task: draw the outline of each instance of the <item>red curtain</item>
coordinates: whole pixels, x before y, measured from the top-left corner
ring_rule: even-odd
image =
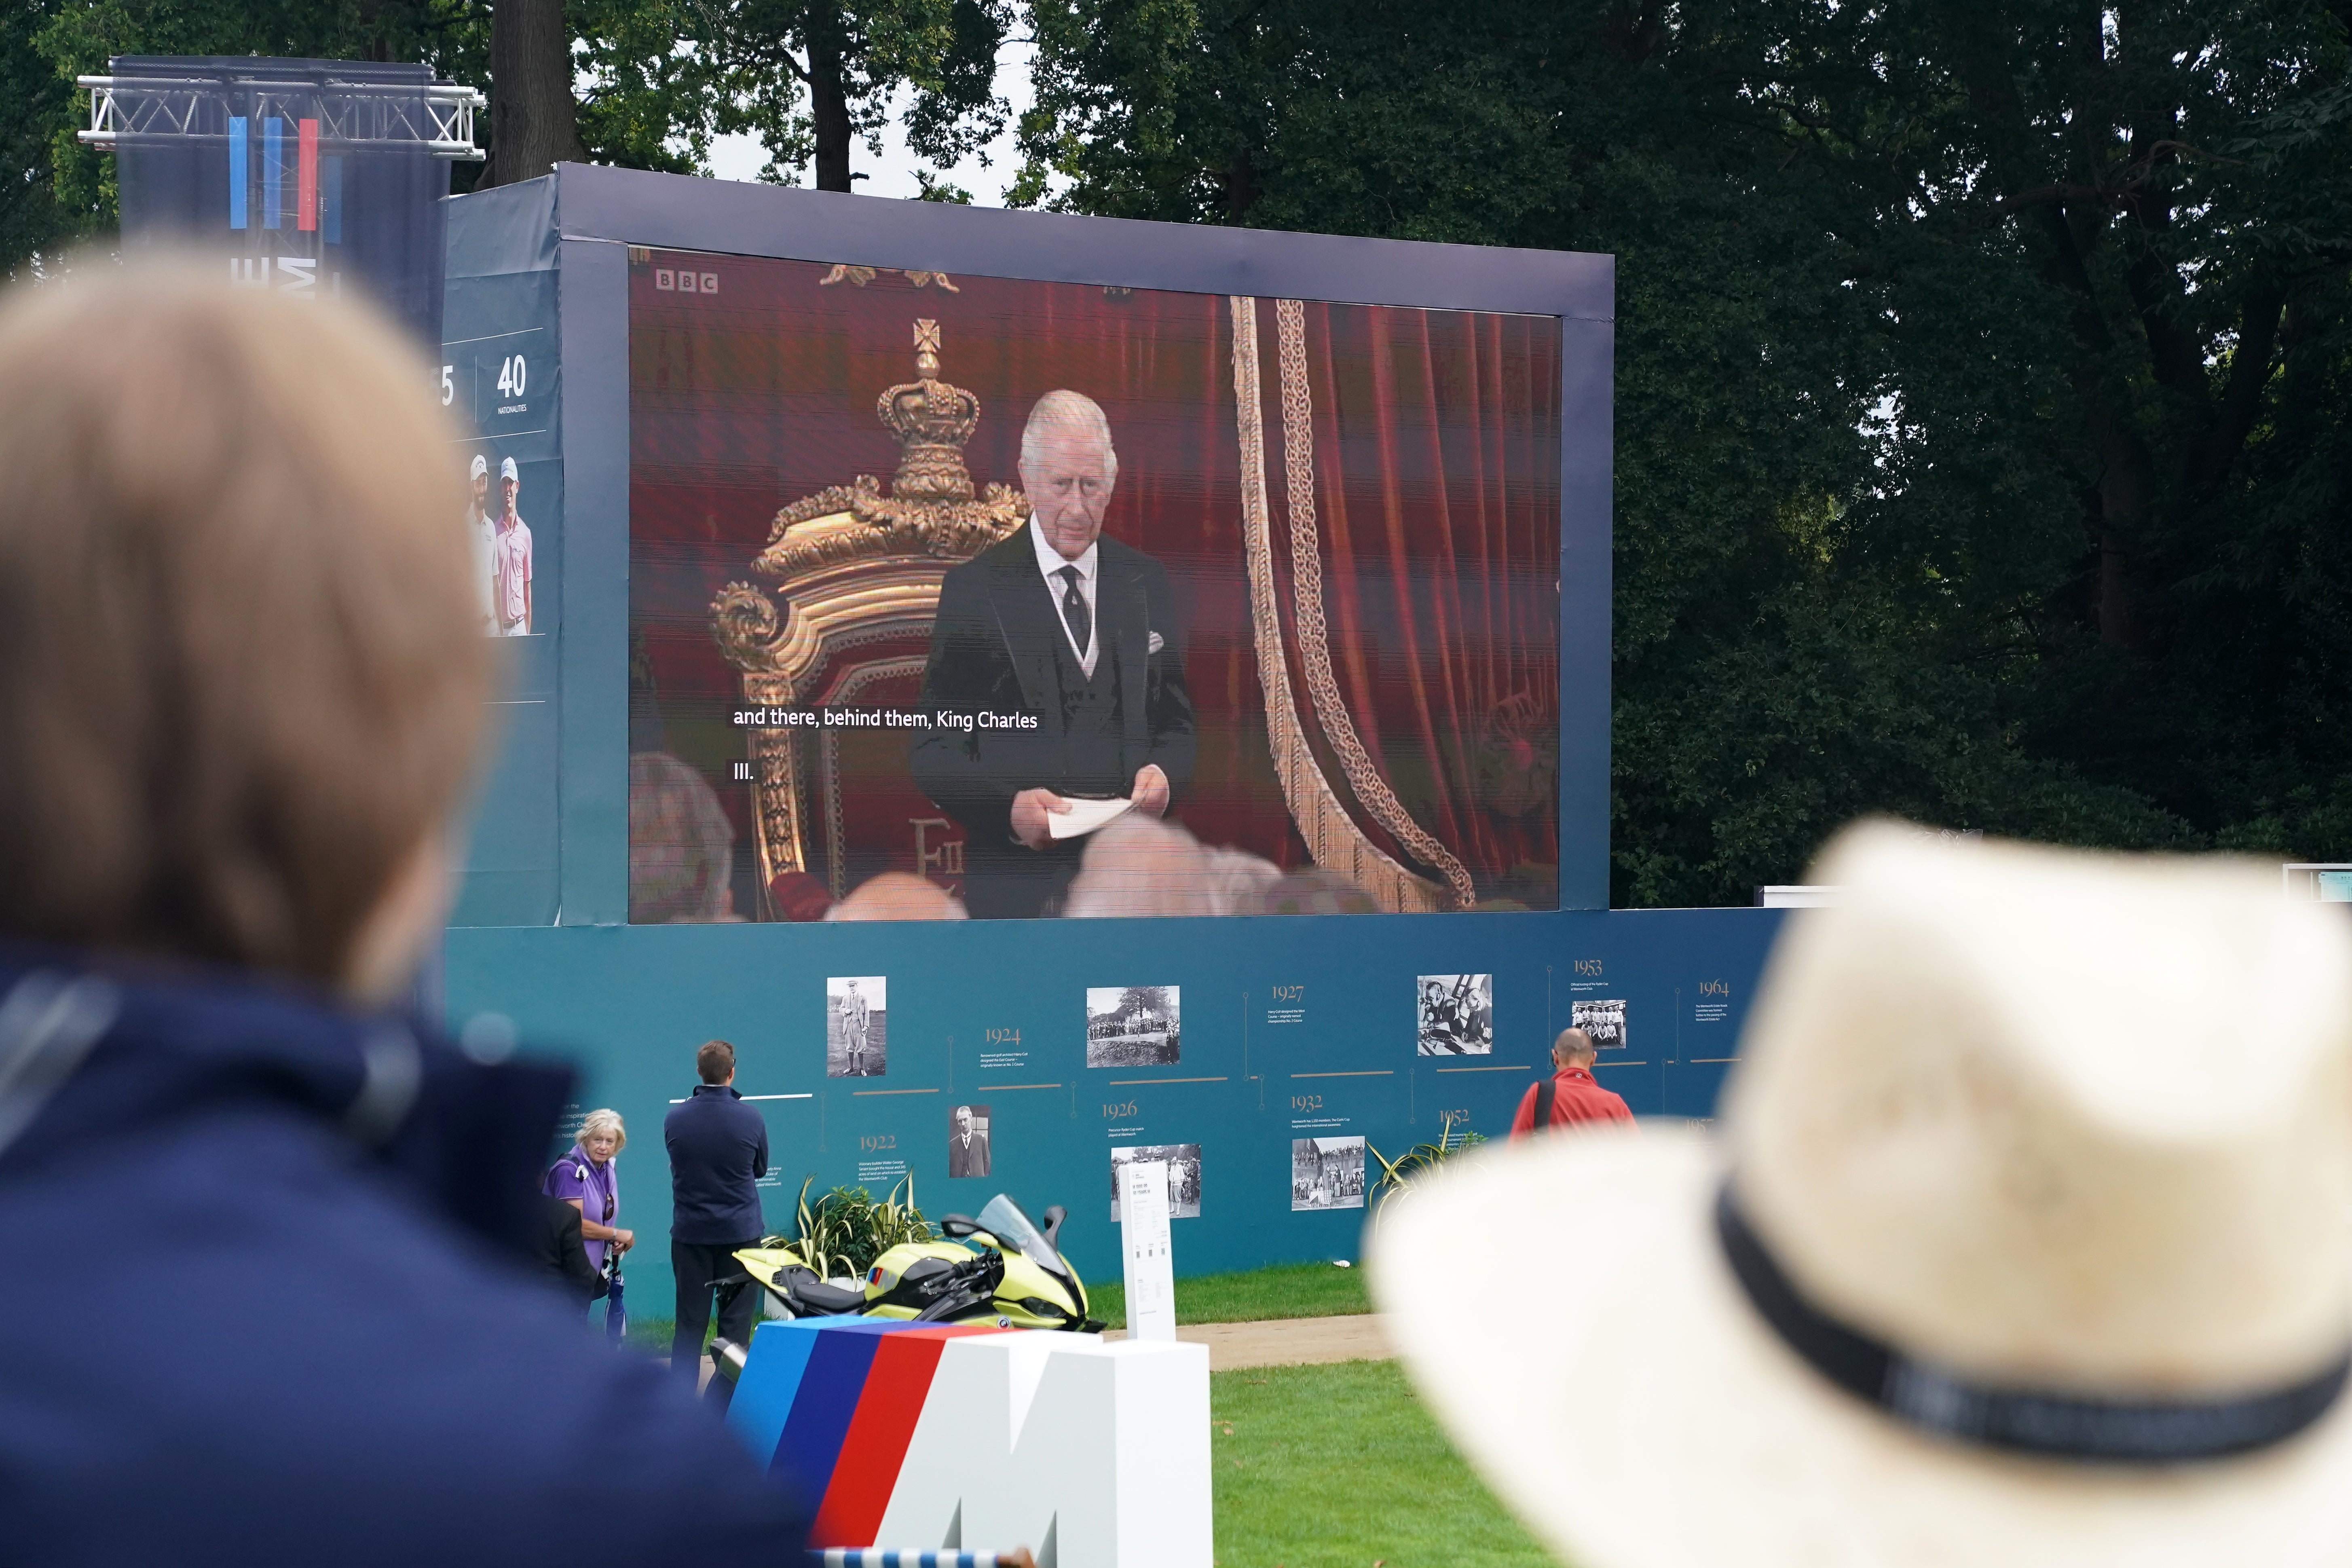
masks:
[[[1401,805],[1467,868],[1480,898],[1512,897],[1547,906],[1556,902],[1559,561],[1558,327],[1552,318],[1309,303],[1304,310],[1317,540],[1329,657],[1344,713]],[[1275,311],[1259,310],[1260,359],[1277,580],[1282,591],[1286,650],[1304,716],[1310,691],[1291,569],[1294,532]],[[1410,864],[1414,859],[1349,786],[1325,721],[1307,726],[1324,772],[1370,838]]]

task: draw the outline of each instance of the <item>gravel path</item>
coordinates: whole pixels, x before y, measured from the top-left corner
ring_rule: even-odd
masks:
[[[1212,1371],[1282,1364],[1305,1364],[1391,1358],[1394,1353],[1383,1336],[1381,1317],[1374,1313],[1325,1317],[1179,1326],[1176,1336],[1181,1341],[1206,1344],[1210,1349]],[[698,1386],[707,1385],[713,1369],[707,1356],[699,1366]],[[1101,1336],[1108,1342],[1126,1338],[1125,1331],[1112,1330]]]
[[[1208,1345],[1213,1371],[1279,1364],[1302,1364],[1389,1358],[1394,1353],[1383,1336],[1381,1318],[1376,1313],[1340,1316],[1178,1326],[1178,1340]],[[1105,1332],[1106,1341],[1125,1338],[1123,1330]]]

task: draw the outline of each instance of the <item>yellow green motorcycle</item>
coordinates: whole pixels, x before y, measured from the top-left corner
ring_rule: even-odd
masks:
[[[875,1260],[859,1289],[828,1283],[792,1247],[739,1249],[732,1255],[770,1298],[773,1309],[792,1317],[862,1315],[933,1322],[990,1321],[1003,1326],[1099,1332],[1105,1324],[1088,1317],[1085,1288],[1055,1243],[1066,1214],[1060,1205],[1046,1208],[1042,1229],[1008,1196],[1000,1194],[982,1208],[977,1219],[950,1214],[938,1222],[942,1240],[896,1245]]]

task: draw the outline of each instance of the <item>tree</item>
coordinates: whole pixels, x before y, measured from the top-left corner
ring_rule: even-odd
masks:
[[[1868,194],[1874,222],[1896,242],[1875,246],[1905,339],[1965,320],[2034,393],[2038,405],[1990,430],[1971,427],[1995,390],[1925,342],[1902,351],[1920,423],[1890,505],[1912,514],[1947,488],[1919,459],[2038,453],[2060,565],[2042,592],[2015,605],[2015,623],[2035,664],[2016,712],[2028,750],[2137,794],[2221,844],[2333,854],[2352,847],[2352,801],[2336,784],[2349,757],[2340,721],[2352,668],[2339,457],[2347,405],[2323,396],[2345,349],[2340,324],[2352,240],[2352,58],[2341,9],[2313,4],[2253,8],[2177,1],[2085,12],[2054,5],[1942,5],[1822,15],[1793,52],[1780,106],[1826,143],[1822,164]],[[1917,313],[1921,289],[1959,279],[2013,300],[2009,311]],[[1872,59],[1906,62],[1901,73],[1860,69]]]
[[[2210,0],[2084,9],[2031,0],[1925,0],[1901,6],[1642,0],[1454,7],[1416,0],[1215,0],[1139,7],[1096,0],[1037,0],[1038,108],[1023,121],[1023,199],[1116,216],[1612,252],[1619,258],[1613,856],[1618,903],[1743,901],[1754,883],[1793,879],[1826,833],[1865,810],[2071,842],[2137,847],[2226,845],[2350,858],[2352,563],[2345,546],[2348,109],[2343,16],[2315,2],[2250,9]]]
[[[564,0],[496,0],[490,29],[490,73],[495,94],[491,100],[491,153],[477,182],[482,188],[536,178],[550,173],[558,161],[584,162],[587,154],[579,134],[572,81],[572,35],[566,25]]]
[[[950,165],[993,138],[1004,126],[1008,109],[993,90],[996,52],[1011,24],[1009,0],[714,0],[693,7],[696,47],[730,89],[716,108],[718,129],[757,132],[771,153],[768,178],[812,162],[817,189],[852,190],[851,148],[858,138],[875,139],[898,92],[911,94],[904,120],[910,149],[939,165]]]
[[[60,133],[70,136],[73,104],[70,85],[36,45],[53,10],[41,0],[31,0],[0,14],[0,251],[12,279],[55,259],[59,248],[88,230],[90,216],[62,196],[52,174]]]

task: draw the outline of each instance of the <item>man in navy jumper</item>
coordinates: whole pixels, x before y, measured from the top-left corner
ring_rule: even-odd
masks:
[[[743,1272],[731,1255],[738,1248],[758,1246],[764,1229],[756,1182],[767,1172],[768,1146],[764,1119],[734,1090],[735,1054],[730,1043],[713,1039],[698,1048],[696,1060],[700,1081],[691,1096],[670,1110],[664,1125],[673,1184],[672,1259],[677,1290],[672,1365],[689,1378],[696,1376],[715,1282]],[[718,1333],[739,1345],[749,1342],[756,1300],[750,1288],[737,1288],[722,1301]],[[732,1391],[728,1379],[714,1378],[709,1393],[723,1405]]]

